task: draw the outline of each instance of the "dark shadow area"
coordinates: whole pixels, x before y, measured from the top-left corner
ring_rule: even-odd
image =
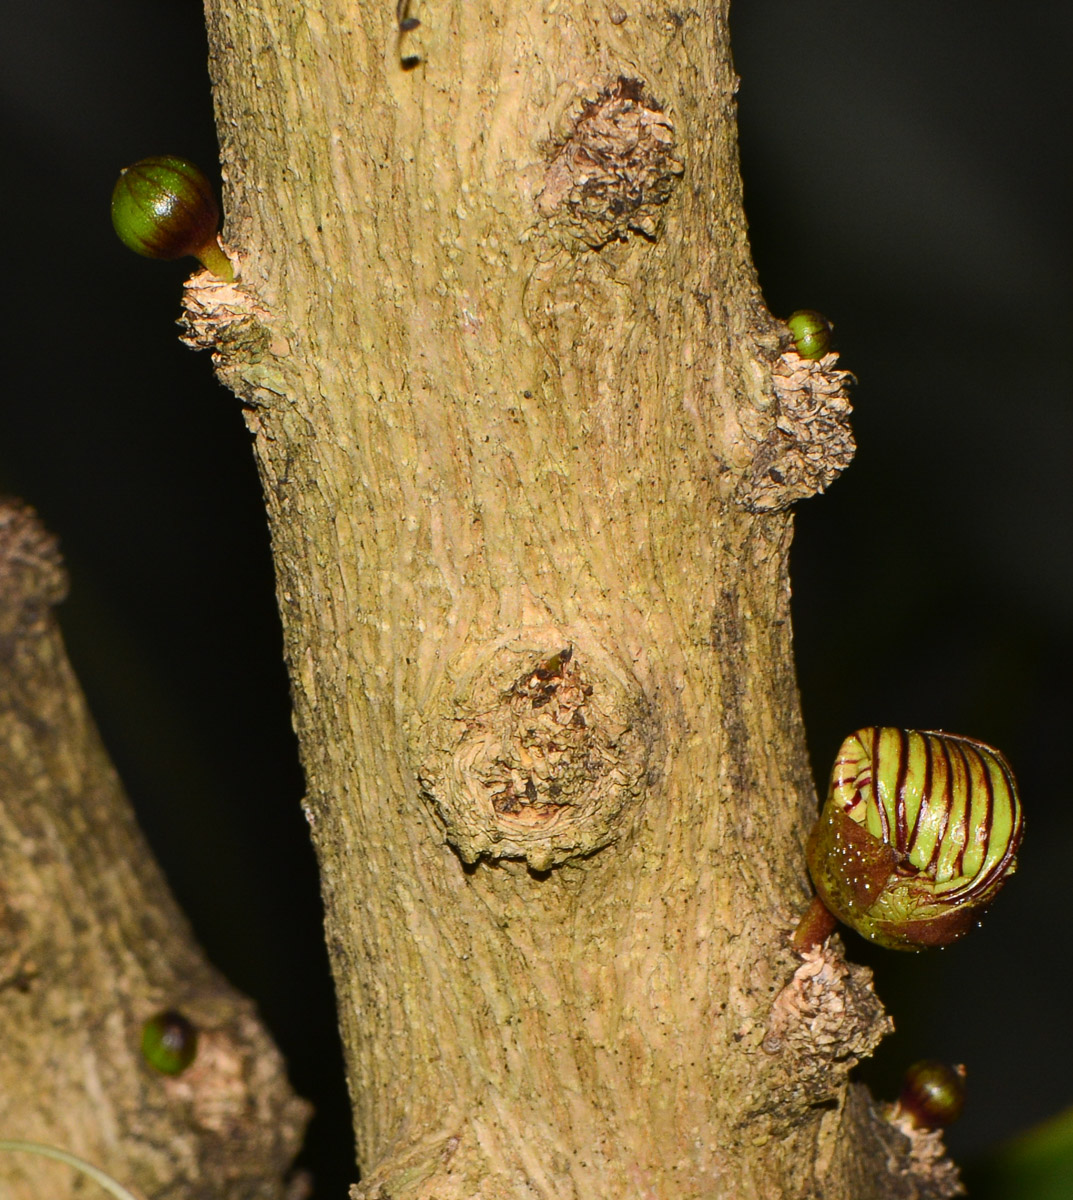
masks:
[[[860,1071],[880,1097],[895,1098],[906,1066],[926,1056],[967,1064],[966,1114],[947,1136],[955,1156],[969,1157],[1073,1102],[1073,1051],[1066,977],[1072,937],[1062,901],[1073,853],[1073,816],[1062,766],[1073,712],[1073,471],[1073,402],[1066,365],[1071,348],[1069,170],[1071,11],[1061,6],[1036,6],[1019,13],[992,1],[967,9],[917,0],[896,5],[756,0],[737,4],[732,15],[747,213],[762,287],[773,313],[816,307],[834,320],[841,365],[855,372],[856,461],[826,496],[799,506],[793,556],[794,613],[799,679],[817,785],[822,793],[841,738],[873,722],[975,735],[1002,748],[1017,773],[1028,818],[1020,869],[980,929],[954,948],[917,955],[878,950],[846,931],[849,955],[870,965],[898,1029]]]
[[[240,403],[214,381],[208,356],[194,354],[176,341],[181,285],[194,262],[159,263],[137,257],[120,245],[109,225],[109,198],[119,168],[147,155],[172,152],[191,157],[215,180],[217,159],[201,7],[186,0],[109,0],[89,6],[70,0],[49,0],[6,12],[0,64],[7,270],[5,325],[9,337],[0,407],[0,490],[25,497],[59,536],[73,582],[60,616],[73,663],[148,837],[209,958],[258,1005],[287,1059],[293,1085],[317,1107],[301,1164],[314,1171],[318,1197],[343,1196],[355,1177],[349,1115],[314,858],[300,804],[303,786],[291,722],[265,515]]]

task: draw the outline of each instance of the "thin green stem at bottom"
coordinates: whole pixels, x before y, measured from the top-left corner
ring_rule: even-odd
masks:
[[[118,1200],[140,1200],[135,1195],[102,1170],[65,1150],[32,1141],[8,1140],[0,1140],[0,1151],[22,1151],[63,1162],[91,1178]]]

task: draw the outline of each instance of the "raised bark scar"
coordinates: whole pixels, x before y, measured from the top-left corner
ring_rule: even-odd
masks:
[[[656,101],[645,95],[642,81],[620,77],[612,87],[600,93],[596,100],[585,102],[573,129],[548,166],[543,189],[536,201],[541,214],[564,225],[570,233],[592,248],[627,238],[632,231],[652,240],[658,237],[662,223],[662,211],[685,167],[675,154],[676,137],[673,122]]]
[[[433,721],[421,734],[425,744],[418,776],[423,793],[446,828],[448,839],[466,863],[481,858],[522,858],[540,871],[608,845],[624,831],[627,811],[644,791],[651,738],[639,689],[635,691],[581,663],[572,646],[539,655],[500,650],[452,704],[449,718]]]
[[[852,409],[845,387],[853,378],[850,372],[836,368],[838,353],[831,352],[819,360],[804,359],[792,349],[785,351],[774,365],[772,378],[777,404],[772,415],[772,424],[763,441],[756,446],[751,466],[737,488],[736,501],[750,512],[780,511],[800,500],[825,491],[851,461],[856,447],[849,419]]]
[[[535,827],[553,818],[560,810],[573,804],[566,784],[579,770],[590,775],[599,773],[599,761],[590,761],[585,753],[588,730],[583,710],[593,688],[580,680],[576,669],[572,669],[572,647],[567,647],[522,676],[514,683],[507,702],[517,725],[512,756],[500,760],[503,770],[503,790],[491,792],[492,806],[498,814]]]

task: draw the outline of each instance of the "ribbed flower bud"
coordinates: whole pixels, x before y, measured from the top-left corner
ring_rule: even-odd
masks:
[[[965,934],[1013,871],[1022,834],[1022,815],[1014,777],[1003,755],[981,742],[949,734],[870,726],[855,733],[844,741],[834,766],[828,797],[806,851],[809,869],[820,900],[835,917],[882,946],[910,951],[948,943]]]

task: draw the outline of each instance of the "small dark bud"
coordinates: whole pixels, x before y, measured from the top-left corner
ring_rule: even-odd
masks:
[[[950,1066],[938,1060],[923,1060],[914,1064],[907,1070],[899,1100],[899,1106],[918,1128],[933,1129],[946,1127],[959,1118],[964,1105],[965,1091],[965,1066]]]

